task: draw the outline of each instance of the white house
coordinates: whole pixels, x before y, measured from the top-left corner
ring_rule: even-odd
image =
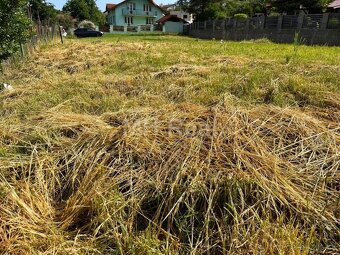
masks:
[[[180,10],[172,10],[171,12],[170,10],[170,15],[174,16],[178,16],[177,17],[184,20],[189,23],[193,23],[194,19],[194,15]]]
[[[328,8],[333,10],[335,12],[340,12],[340,0],[335,0],[331,2],[328,6]]]
[[[160,5],[160,7],[164,9],[166,11],[172,16],[176,16],[179,18],[184,20],[189,23],[193,23],[194,19],[194,15],[184,11],[177,5],[175,4],[170,4],[166,5]]]

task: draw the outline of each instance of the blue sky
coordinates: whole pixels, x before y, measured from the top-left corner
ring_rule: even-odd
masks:
[[[104,11],[105,9],[106,3],[118,3],[122,1],[118,0],[97,0],[97,6],[98,6],[100,10]],[[65,4],[67,0],[47,0],[47,2],[54,4],[57,9],[62,9],[63,5]],[[159,0],[154,1],[158,4],[162,4],[160,3],[166,4],[173,3],[176,1],[174,0],[163,0],[165,1]]]

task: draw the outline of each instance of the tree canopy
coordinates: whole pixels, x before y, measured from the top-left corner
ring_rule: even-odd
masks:
[[[56,19],[57,23],[61,26],[63,26],[63,28],[67,30],[74,27],[74,22],[72,16],[67,12],[59,12],[61,13],[57,14]]]
[[[325,9],[330,1],[331,0],[298,0],[300,1],[292,0],[272,0],[271,3],[276,12],[283,13],[292,13],[296,12],[302,8],[308,10],[309,13],[322,13]]]
[[[99,24],[104,24],[105,22],[105,18],[103,14],[98,8],[95,0],[68,0],[66,4],[64,5],[63,10],[64,11],[69,12],[72,16],[72,17],[76,18],[80,21],[85,20],[91,20],[96,23]]]
[[[29,27],[30,23],[26,13],[27,3],[25,0],[1,0],[0,3],[0,59],[5,59],[7,58],[19,49],[21,43],[25,42],[29,35]]]
[[[180,0],[176,2],[181,8],[196,15],[196,19],[199,20],[216,19],[234,16],[234,15],[242,13],[251,16],[255,15],[257,13],[262,13],[266,14],[270,11],[280,13],[295,13],[301,10],[301,8],[311,13],[321,13],[330,1],[331,0],[302,0],[298,1],[294,0]]]
[[[203,0],[180,0],[176,3],[180,6],[185,10],[196,15],[196,20],[201,20],[221,18],[229,17],[239,13],[243,13],[251,16],[257,13],[262,12],[260,13],[266,12],[266,7],[267,1],[265,0],[212,0],[207,1]]]
[[[54,5],[44,0],[29,0],[31,14],[34,21],[40,21],[44,23],[48,23],[51,21],[55,21],[57,15],[57,11],[54,7]]]

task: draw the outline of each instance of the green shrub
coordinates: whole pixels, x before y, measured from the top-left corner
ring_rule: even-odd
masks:
[[[27,39],[29,34],[29,21],[25,12],[25,6],[26,2],[23,0],[14,1],[6,0],[2,0],[0,3],[0,59],[6,59],[20,49],[20,43],[24,43]]]
[[[237,13],[239,14],[235,14],[234,17],[240,20],[243,20],[248,18],[248,15],[243,13]]]

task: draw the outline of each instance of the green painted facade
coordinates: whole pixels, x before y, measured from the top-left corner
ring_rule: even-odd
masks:
[[[160,7],[156,6],[149,1],[145,0],[130,0],[128,1],[124,1],[116,6],[116,8],[108,13],[107,18],[109,25],[120,26],[133,26],[154,24],[158,20],[164,16],[162,9]]]
[[[180,21],[181,22],[176,22],[169,21],[165,22],[164,26],[164,30],[162,31],[169,33],[183,33],[184,26],[184,22]]]

